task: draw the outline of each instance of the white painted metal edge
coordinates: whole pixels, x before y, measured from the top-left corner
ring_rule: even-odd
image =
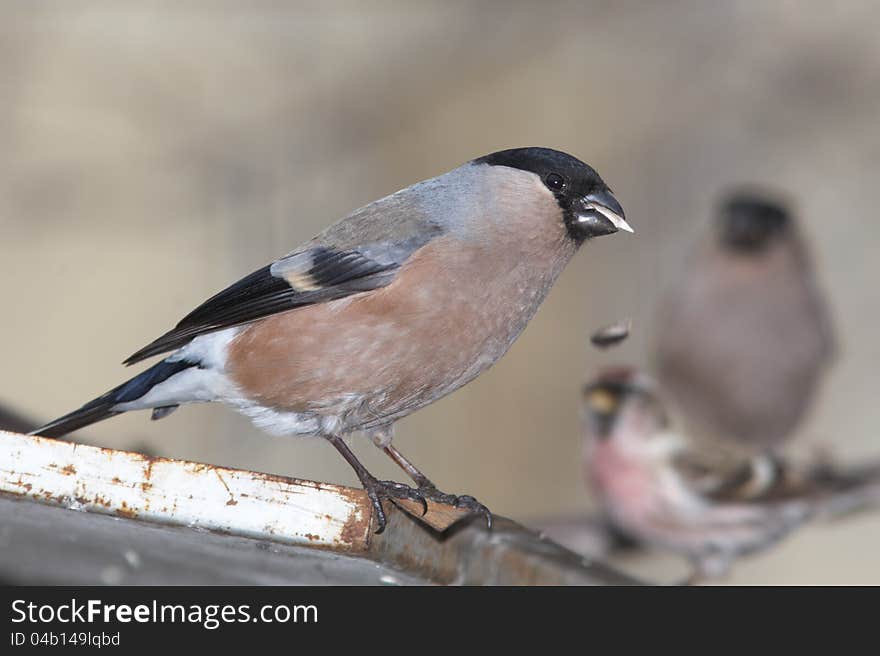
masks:
[[[149,457],[144,455],[0,431],[0,492],[78,511],[94,512],[161,523],[224,532],[240,536],[348,551],[365,551],[368,547],[372,529],[369,503],[361,490],[191,462]]]

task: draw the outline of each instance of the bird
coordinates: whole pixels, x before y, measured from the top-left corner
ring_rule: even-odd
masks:
[[[756,451],[779,448],[792,438],[813,403],[822,379],[834,360],[836,341],[828,303],[818,284],[806,242],[791,211],[778,193],[745,187],[729,193],[720,204],[710,234],[696,246],[682,277],[672,285],[658,303],[653,359],[658,383],[696,433],[741,443]]]
[[[769,548],[804,523],[818,515],[832,517],[875,505],[880,499],[880,464],[844,468],[822,459],[798,463],[770,451],[750,453],[737,448],[722,454],[725,444],[707,451],[707,440],[695,439],[681,428],[658,386],[648,375],[632,367],[620,366],[605,368],[583,388],[584,468],[586,479],[610,524],[640,544],[680,555],[690,562],[694,571],[686,582],[693,583],[727,574],[737,558]]]
[[[186,403],[221,402],[242,413],[268,433],[326,438],[354,469],[372,504],[380,533],[387,525],[382,500],[414,499],[427,509],[426,498],[485,514],[491,526],[491,513],[472,497],[444,494],[392,445],[394,422],[462,387],[496,362],[524,329],[568,261],[587,240],[621,231],[633,232],[616,197],[594,169],[572,155],[547,147],[505,149],[471,160],[447,173],[417,183],[356,210],[306,243],[224,289],[191,311],[176,326],[123,361],[128,366],[170,352],[143,372],[75,410],[37,429],[34,434],[54,438],[124,412],[147,409],[159,420]],[[376,479],[358,460],[343,438],[355,433],[365,434],[411,477],[418,487]]]

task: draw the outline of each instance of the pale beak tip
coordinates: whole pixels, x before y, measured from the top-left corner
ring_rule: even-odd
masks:
[[[622,218],[618,217],[612,221],[618,229],[634,234],[635,233],[634,229]]]

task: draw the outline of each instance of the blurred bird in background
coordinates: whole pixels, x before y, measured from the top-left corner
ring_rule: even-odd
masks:
[[[617,200],[594,169],[568,154],[545,148],[523,148],[501,151],[473,160],[443,175],[416,184],[353,212],[306,244],[228,287],[192,311],[177,326],[128,358],[127,365],[171,351],[162,361],[89,403],[35,431],[38,435],[59,436],[124,412],[147,409],[159,420],[186,403],[217,401],[227,403],[273,434],[322,436],[334,446],[355,471],[373,503],[380,533],[386,525],[382,499],[416,499],[427,510],[426,498],[490,515],[474,498],[444,494],[391,444],[393,422],[460,388],[496,362],[520,334],[571,257],[587,239],[631,229]],[[355,431],[363,431],[418,484],[418,489],[371,476],[342,438]]]
[[[777,447],[792,435],[810,407],[822,377],[831,361],[836,346],[828,309],[816,281],[809,253],[794,217],[782,202],[765,192],[742,190],[729,195],[720,207],[708,239],[700,243],[680,280],[662,297],[658,313],[655,362],[660,389],[683,414],[686,423],[697,435],[734,441],[754,451]]]
[[[880,464],[842,470],[826,462],[797,465],[769,452],[736,459],[737,450],[723,455],[717,450],[705,450],[706,440],[694,440],[677,426],[648,376],[630,368],[606,369],[584,387],[584,464],[586,476],[610,524],[642,545],[674,552],[690,560],[694,569],[689,582],[725,574],[737,557],[768,548],[816,514],[838,515],[880,502]]]

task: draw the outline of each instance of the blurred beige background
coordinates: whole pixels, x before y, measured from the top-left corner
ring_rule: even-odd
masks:
[[[473,494],[494,510],[518,519],[582,511],[590,505],[579,470],[578,391],[585,376],[611,361],[646,363],[654,302],[704,225],[718,193],[730,184],[758,181],[795,195],[836,314],[843,352],[803,433],[803,444],[832,443],[842,458],[854,461],[880,454],[877,326],[880,229],[874,219],[880,159],[880,6],[872,3],[764,2],[202,2],[6,2],[0,5],[0,289],[3,301],[0,401],[43,421],[70,410],[131,375],[118,363],[211,294],[293,247],[351,209],[482,154],[508,147],[539,144],[567,150],[594,165],[619,196],[638,234],[601,239],[579,253],[521,339],[495,368],[465,389],[399,423],[396,444],[446,490]],[[82,439],[116,448],[148,447],[158,454],[348,484],[357,479],[331,447],[318,441],[265,437],[232,411],[214,406],[185,408],[160,423],[134,413],[85,430]],[[743,562],[730,581],[754,583],[880,583],[880,519],[865,517],[808,529],[772,552]],[[634,334],[621,348],[603,354],[587,347],[591,330],[627,315],[633,318]],[[381,476],[401,476],[371,445],[359,441],[356,451]],[[674,558],[637,566],[666,580],[683,570]]]

